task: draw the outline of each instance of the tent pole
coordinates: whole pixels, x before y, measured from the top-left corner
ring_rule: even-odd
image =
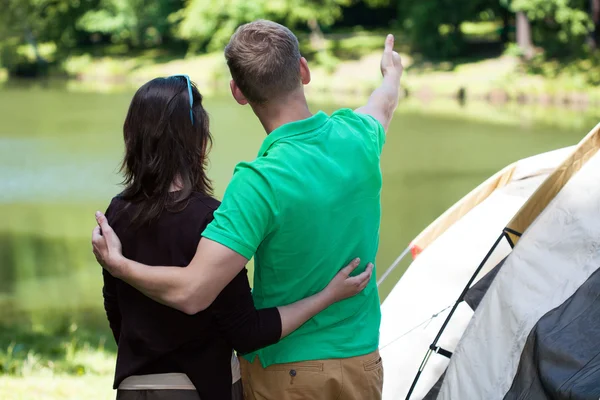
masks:
[[[411,396],[423,370],[424,370],[425,366],[427,363],[432,353],[432,349],[430,347],[427,352],[412,383],[406,398],[406,400],[409,400],[410,396]]]
[[[437,348],[437,343],[440,338],[458,306],[462,302],[465,295],[475,279],[494,251],[506,234],[504,231],[499,236],[482,261],[478,266],[454,304],[434,340],[431,344],[410,388],[405,400],[409,400],[414,390],[422,372],[433,350]]]
[[[397,258],[392,264],[385,272],[382,276],[377,282],[377,286],[379,287],[385,280],[390,274],[399,264],[402,260],[410,251],[410,244]]]

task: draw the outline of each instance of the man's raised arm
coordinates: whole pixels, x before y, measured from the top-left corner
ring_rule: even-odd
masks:
[[[381,62],[381,70],[383,77],[383,82],[371,95],[366,105],[354,110],[358,113],[370,115],[379,121],[387,132],[390,122],[398,104],[400,81],[403,72],[403,68],[399,54],[393,50],[394,44],[394,37],[390,34],[386,38],[384,51]]]
[[[99,225],[93,230],[92,239],[94,253],[99,263],[114,276],[128,283],[146,295],[156,301],[189,314],[194,314],[207,308],[228,283],[244,268],[248,259],[225,246],[206,238],[201,239],[194,257],[188,267],[184,268],[160,267],[150,267],[125,258],[121,252],[121,244],[117,236],[102,213],[98,212],[96,216]]]

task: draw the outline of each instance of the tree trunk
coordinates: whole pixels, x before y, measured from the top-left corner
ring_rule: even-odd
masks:
[[[600,33],[600,0],[590,0],[590,15],[594,25],[594,30],[590,32],[588,40],[589,44],[592,49],[597,49],[599,41]]]
[[[517,44],[521,49],[526,60],[532,59],[533,53],[533,46],[531,32],[531,28],[530,23],[525,13],[521,12],[516,12],[516,34]]]
[[[325,50],[325,43],[324,36],[320,28],[320,25],[316,19],[313,18],[308,20],[307,24],[311,31],[310,36],[310,42],[313,49],[320,52]]]
[[[33,48],[36,59],[36,62],[39,64],[43,63],[46,61],[41,55],[39,51],[39,49],[37,41],[31,29],[27,28],[25,33],[26,39],[26,40]]]
[[[502,43],[504,44],[508,43],[509,39],[510,19],[510,12],[508,8],[502,7],[502,17],[503,25],[500,38]]]

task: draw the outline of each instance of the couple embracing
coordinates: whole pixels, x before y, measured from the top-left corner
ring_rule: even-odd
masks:
[[[118,399],[286,400],[291,399],[381,399],[383,369],[378,350],[380,311],[373,265],[379,242],[381,176],[380,161],[386,130],[397,106],[402,66],[391,35],[386,38],[381,64],[383,80],[363,108],[339,110],[330,115],[310,112],[303,88],[311,80],[308,64],[300,54],[298,40],[290,30],[274,22],[260,20],[239,27],[225,49],[233,98],[241,105],[249,104],[268,134],[253,161],[238,164],[221,203],[211,197],[211,185],[205,170],[211,140],[208,117],[199,92],[186,75],[154,79],[140,88],[133,98],[124,125],[125,154],[122,167],[125,177],[125,190],[113,199],[105,214],[98,212],[92,242],[97,261],[104,267],[104,305],[118,348],[115,382]],[[254,256],[254,284],[251,292],[246,269],[246,263]]]

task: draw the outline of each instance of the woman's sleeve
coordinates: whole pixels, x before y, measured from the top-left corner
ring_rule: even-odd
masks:
[[[118,345],[121,329],[121,314],[119,306],[117,291],[117,279],[113,277],[110,273],[103,269],[104,286],[102,291],[104,299],[104,306],[111,330],[112,330],[115,341]]]
[[[280,340],[282,328],[280,314],[276,307],[258,310],[255,308],[245,267],[229,284],[220,294],[210,308],[216,323],[221,331],[238,353],[245,354],[275,343]]]
[[[116,342],[118,345],[121,329],[121,314],[119,306],[117,287],[117,278],[115,278],[108,272],[104,269],[102,269],[104,285],[102,290],[104,301],[104,306],[108,321]],[[109,222],[110,222],[113,216],[114,206],[113,207],[114,199],[113,200],[107,209],[105,214]]]

